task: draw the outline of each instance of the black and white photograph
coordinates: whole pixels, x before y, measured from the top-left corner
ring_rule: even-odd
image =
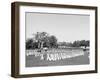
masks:
[[[26,57],[25,62],[26,62],[25,66],[28,67],[32,67],[49,66],[55,66],[72,65],[86,65],[90,64],[90,60],[89,56],[90,52],[90,16],[88,15],[66,14],[59,14],[41,13],[27,12],[25,13],[26,33]]]
[[[53,4],[37,3],[19,2],[16,2],[12,3],[12,54],[11,58],[12,64],[12,76],[15,77],[30,77],[47,76],[64,75],[75,74],[96,73],[97,73],[97,7],[93,6],[70,5],[58,4]]]

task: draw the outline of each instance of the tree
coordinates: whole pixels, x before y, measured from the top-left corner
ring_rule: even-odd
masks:
[[[48,36],[48,33],[44,32],[37,32],[35,35],[35,39],[37,43],[38,41],[38,48],[43,48],[43,45],[45,41]]]
[[[44,47],[50,48],[54,48],[57,47],[57,38],[53,35],[50,36],[48,33],[44,32],[36,32],[38,33],[34,34],[34,38],[35,40],[38,44],[38,48],[41,49]]]
[[[80,41],[74,41],[72,45],[74,47],[80,47]]]
[[[86,40],[81,40],[80,42],[80,46],[84,46],[86,48],[88,45],[89,47],[89,40],[85,41]]]
[[[31,39],[27,39],[26,42],[26,49],[32,49],[33,40]]]
[[[68,42],[67,41],[66,46],[71,47],[74,45],[70,42]]]
[[[87,46],[90,46],[90,43],[88,39],[86,42]]]
[[[57,46],[57,38],[56,37],[52,35],[52,36],[49,37],[49,43],[51,48],[57,48],[58,44]]]
[[[57,38],[53,35],[50,36],[48,33],[44,32],[38,32],[35,34],[33,34],[33,38],[26,41],[26,48],[29,49],[34,49],[38,48],[39,49],[43,49],[44,47],[51,48],[57,48],[58,44],[57,43]]]
[[[50,47],[50,37],[49,36],[44,38],[44,42],[43,47],[51,48]]]
[[[32,47],[32,49],[37,49],[38,47],[38,43],[37,42],[33,42]]]

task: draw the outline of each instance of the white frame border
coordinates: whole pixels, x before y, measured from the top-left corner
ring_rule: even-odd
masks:
[[[20,58],[19,65],[20,65],[19,67],[20,71],[19,69],[19,74],[35,74],[44,73],[48,73],[63,72],[69,72],[80,71],[84,71],[95,70],[95,10],[80,9],[66,8],[56,8],[52,7],[54,8],[50,7],[41,7],[33,6],[35,7],[29,6],[20,6],[19,9],[20,14],[19,19],[20,23],[19,27],[20,33],[19,50],[20,48],[19,55],[19,60]],[[82,65],[72,66],[74,65],[70,66],[72,65],[66,66],[58,66],[54,67],[56,66],[44,67],[33,67],[29,68],[31,67],[27,68],[25,66],[25,57],[22,56],[25,55],[25,12],[42,12],[40,13],[44,12],[53,13],[57,13],[72,14],[79,14],[90,15],[90,54],[91,52],[90,57],[90,64],[88,65]]]

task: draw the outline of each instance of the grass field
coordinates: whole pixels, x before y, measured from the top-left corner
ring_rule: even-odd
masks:
[[[38,52],[37,50],[26,50],[26,67],[33,67],[48,66],[54,66],[69,65],[80,65],[85,64],[83,65],[88,64],[89,64],[89,51],[83,51],[83,49],[48,49],[50,50]],[[48,56],[49,54],[49,58]]]

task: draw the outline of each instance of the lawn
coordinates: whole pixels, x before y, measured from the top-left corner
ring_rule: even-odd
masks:
[[[50,49],[46,51],[42,50],[43,51],[39,52],[36,50],[26,50],[26,67],[33,67],[48,66],[54,66],[69,65],[80,65],[85,64],[83,65],[88,64],[89,64],[89,51],[83,51],[83,49]]]

